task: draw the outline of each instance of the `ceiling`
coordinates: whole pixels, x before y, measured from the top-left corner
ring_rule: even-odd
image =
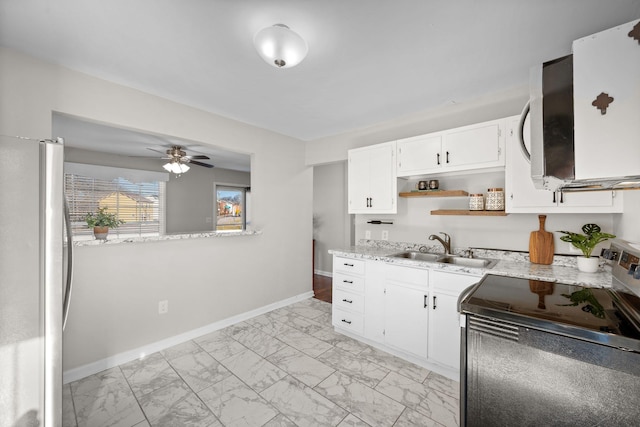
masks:
[[[86,73],[211,112],[306,141],[334,135],[453,103],[463,103],[476,97],[527,84],[530,66],[570,53],[572,40],[639,18],[640,0],[452,0],[322,0],[52,0],[0,0],[0,41],[1,45]],[[258,30],[277,23],[287,24],[309,43],[309,55],[298,67],[279,70],[265,63],[253,48],[252,37]]]
[[[221,168],[246,172],[250,172],[251,160],[250,155],[231,151],[226,149],[168,136],[136,131],[93,122],[62,114],[54,113],[52,130],[54,135],[63,135],[66,146],[92,151],[135,157],[147,157],[160,159],[167,156],[157,152],[164,152],[171,147],[179,144],[188,155],[208,155],[211,160],[199,160],[204,163],[212,164],[216,167]],[[159,164],[166,163],[166,160],[159,160]]]

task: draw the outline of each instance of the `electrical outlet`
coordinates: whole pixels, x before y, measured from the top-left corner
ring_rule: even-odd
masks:
[[[366,230],[365,233],[365,239],[370,240],[371,238],[371,232],[370,230]]]
[[[164,314],[168,313],[168,300],[163,300],[158,302],[158,313],[160,314]]]
[[[389,237],[389,233],[388,230],[382,230],[381,239],[385,241],[387,241]]]

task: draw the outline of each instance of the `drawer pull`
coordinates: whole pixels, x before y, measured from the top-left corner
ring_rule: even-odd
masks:
[[[350,325],[350,324],[353,322],[345,319],[340,320],[345,323]]]
[[[353,281],[349,280],[343,280],[343,283],[353,284]]]
[[[345,263],[342,265],[350,267],[354,267],[354,264]]]
[[[351,304],[354,302],[351,300],[344,299],[341,301],[346,302],[350,304]]]

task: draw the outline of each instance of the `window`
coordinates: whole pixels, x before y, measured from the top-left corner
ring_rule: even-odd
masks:
[[[73,238],[81,240],[93,239],[92,229],[88,228],[84,219],[87,213],[96,212],[98,208],[107,208],[107,213],[114,213],[118,219],[125,222],[117,228],[109,230],[109,236],[117,238],[148,236],[157,236],[164,233],[164,178],[167,174],[90,165],[69,164],[65,164],[65,191],[69,208]]]
[[[221,232],[227,232],[242,231],[247,228],[247,208],[249,204],[250,193],[250,189],[246,187],[222,184],[215,184],[216,204],[215,208],[216,218],[216,231]]]

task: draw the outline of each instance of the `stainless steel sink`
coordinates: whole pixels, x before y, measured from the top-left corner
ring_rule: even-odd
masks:
[[[435,253],[424,253],[416,251],[407,251],[390,255],[388,257],[410,259],[420,261],[435,262],[462,266],[467,267],[484,268],[488,269],[494,267],[497,262],[496,260],[480,258],[468,258],[460,256],[439,254]]]
[[[479,258],[469,258],[457,256],[444,256],[436,260],[437,262],[457,265],[469,267],[484,268],[492,268],[498,262],[495,260]]]
[[[426,253],[419,252],[415,251],[408,251],[396,254],[390,255],[390,257],[410,259],[423,261],[436,262],[439,258],[443,256],[442,254]]]

